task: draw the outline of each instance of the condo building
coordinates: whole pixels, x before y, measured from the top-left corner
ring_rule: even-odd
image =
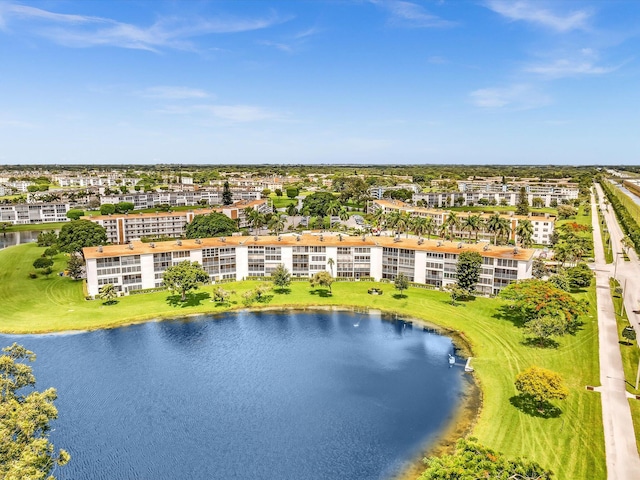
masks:
[[[507,214],[500,216],[509,220],[511,230],[510,239],[517,243],[517,224],[523,220],[529,220],[533,227],[532,243],[544,245],[550,244],[551,236],[554,232],[556,216],[545,214],[538,216],[532,215],[522,216],[524,215]],[[414,207],[400,201],[394,200],[373,200],[369,206],[369,211],[372,212],[380,209],[387,213],[396,211],[405,212],[412,216],[430,217],[434,219],[434,225],[441,226],[445,221],[451,212],[447,210],[441,210],[418,207]],[[478,233],[478,239],[490,241],[493,237],[493,233],[481,229]],[[453,233],[458,236],[468,237],[470,232],[461,228],[456,228]],[[470,212],[455,212],[456,216],[462,221],[467,217],[474,214]],[[479,214],[484,221],[492,215],[484,213],[485,214]],[[475,231],[472,235],[475,239]]]
[[[15,225],[57,222],[65,222],[70,220],[66,215],[70,208],[68,203],[41,203],[37,204],[20,204],[0,205],[0,222],[7,222]]]
[[[211,209],[203,209],[175,212],[139,213],[87,216],[81,218],[98,224],[105,228],[108,242],[115,244],[123,244],[135,240],[139,240],[143,238],[159,238],[163,237],[176,238],[184,236],[187,225],[198,215],[204,215],[214,212],[222,213],[233,220],[237,220],[239,228],[244,228],[248,226],[246,215],[246,209],[254,209],[261,213],[266,213],[271,209],[266,199],[252,201],[240,202],[233,205]]]
[[[269,276],[278,265],[282,264],[296,277],[309,277],[320,271],[327,271],[337,278],[353,280],[366,279],[391,281],[402,272],[412,282],[438,288],[456,282],[457,260],[461,252],[474,251],[482,255],[483,263],[477,290],[482,294],[496,294],[507,285],[516,280],[530,278],[534,251],[529,249],[426,240],[413,238],[403,239],[388,237],[354,237],[339,235],[306,234],[300,235],[228,237],[146,243],[135,241],[127,245],[115,245],[84,248],[83,252],[86,262],[88,295],[96,296],[104,285],[113,284],[117,290],[125,294],[131,291],[161,287],[164,272],[168,267],[186,260],[197,262],[203,266],[212,281],[235,280]]]

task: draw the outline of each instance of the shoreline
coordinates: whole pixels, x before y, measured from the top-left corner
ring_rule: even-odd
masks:
[[[217,316],[232,312],[249,311],[273,311],[288,312],[292,310],[307,311],[311,310],[324,311],[343,311],[391,316],[412,324],[416,324],[424,329],[434,330],[437,334],[450,337],[455,349],[467,358],[474,355],[471,343],[461,332],[443,327],[432,321],[414,317],[405,317],[393,311],[376,308],[365,308],[346,305],[300,305],[292,304],[275,306],[230,308],[226,310],[195,313],[177,316],[158,316],[103,326],[99,325],[88,329],[23,333],[12,333],[0,332],[0,335],[13,336],[41,336],[74,335],[101,330],[108,330],[146,323],[159,322],[174,319],[189,318],[207,315]],[[416,480],[425,469],[423,459],[428,456],[436,456],[453,453],[457,440],[470,434],[482,410],[483,392],[478,377],[473,373],[463,377],[464,385],[460,401],[445,423],[443,429],[435,436],[426,440],[414,457],[401,467],[400,471],[392,476],[389,480]]]

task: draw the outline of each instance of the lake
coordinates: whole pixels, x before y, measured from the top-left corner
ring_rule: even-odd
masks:
[[[43,232],[39,231],[17,231],[15,232],[8,232],[0,233],[0,249],[8,247],[37,241],[38,234]]]
[[[169,479],[360,480],[389,478],[411,460],[447,423],[463,395],[466,382],[462,368],[448,366],[448,354],[455,352],[451,339],[382,315],[334,311],[241,312],[215,316],[201,316],[77,334],[30,336],[1,335],[3,345],[18,341],[38,355],[34,369],[40,390],[53,385],[58,391],[59,419],[53,422],[51,438],[57,448],[66,448],[72,456],[71,463],[55,472],[59,479]]]

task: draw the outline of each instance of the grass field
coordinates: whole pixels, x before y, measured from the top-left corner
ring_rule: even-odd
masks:
[[[379,309],[426,320],[456,332],[472,346],[476,378],[483,391],[483,408],[472,433],[484,443],[511,456],[526,456],[555,471],[559,480],[605,479],[604,445],[599,395],[585,391],[585,385],[599,383],[597,324],[595,317],[595,288],[577,294],[590,302],[591,310],[582,328],[576,335],[562,338],[558,349],[542,349],[524,346],[522,330],[509,320],[507,304],[499,299],[477,298],[454,307],[445,293],[411,287],[405,297],[395,298],[392,284],[374,284],[384,290],[383,296],[368,296],[369,282],[338,282],[333,284],[333,296],[310,291],[308,282],[293,282],[289,294],[271,294],[263,305],[271,307],[334,305]],[[229,306],[220,306],[210,301],[211,286],[203,287],[183,305],[171,293],[161,292],[121,297],[116,305],[106,306],[100,301],[84,301],[82,283],[54,275],[29,280],[33,260],[44,251],[33,243],[0,250],[0,331],[25,333],[89,329],[127,324],[152,318],[177,317],[195,313],[218,312],[241,307],[240,295],[258,282],[238,282],[224,285],[235,292]],[[525,413],[512,405],[510,400],[516,393],[513,383],[517,373],[534,364],[562,373],[571,391],[567,400],[558,404],[562,410],[560,417],[547,419]],[[63,270],[65,263],[64,255],[56,257],[55,271]]]
[[[67,222],[51,222],[49,223],[32,224],[18,225],[13,225],[6,228],[5,232],[30,231],[53,230],[57,230],[63,227]]]

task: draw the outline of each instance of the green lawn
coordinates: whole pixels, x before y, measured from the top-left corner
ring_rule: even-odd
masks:
[[[271,307],[294,307],[317,305],[341,305],[390,311],[409,317],[420,318],[454,331],[469,342],[473,349],[475,376],[483,391],[482,410],[472,433],[485,444],[512,456],[526,456],[555,471],[559,480],[604,479],[606,475],[599,394],[587,392],[584,386],[599,384],[597,323],[595,316],[595,288],[578,295],[589,300],[592,309],[583,327],[576,335],[562,338],[558,349],[542,349],[524,346],[522,331],[509,320],[505,302],[499,299],[478,298],[455,307],[451,306],[448,294],[412,287],[405,298],[395,298],[392,285],[363,282],[334,282],[332,297],[311,292],[307,281],[293,283],[289,294],[273,294],[264,305]],[[32,243],[0,250],[0,331],[25,333],[86,329],[120,325],[152,318],[171,317],[241,308],[240,295],[259,282],[236,282],[224,286],[235,291],[231,306],[223,307],[210,302],[211,286],[204,287],[184,305],[177,304],[167,291],[120,298],[116,305],[106,306],[100,301],[84,301],[82,283],[55,275],[29,280],[33,260],[44,250]],[[534,364],[560,372],[567,381],[571,393],[567,400],[558,404],[564,413],[557,418],[544,419],[524,413],[511,405],[510,400],[516,393],[513,383],[517,373]],[[374,285],[384,289],[384,296],[370,296],[366,290]],[[65,259],[61,254],[56,260],[56,272],[64,268]]]
[[[289,206],[289,205],[293,205],[297,207],[297,202],[298,202],[295,198],[293,199],[288,198],[285,193],[279,197],[273,193],[269,196],[272,201],[275,208],[285,208]]]
[[[54,230],[57,230],[63,227],[67,222],[52,222],[48,223],[33,224],[17,225],[13,225],[8,227],[3,231],[7,232],[28,231]]]

